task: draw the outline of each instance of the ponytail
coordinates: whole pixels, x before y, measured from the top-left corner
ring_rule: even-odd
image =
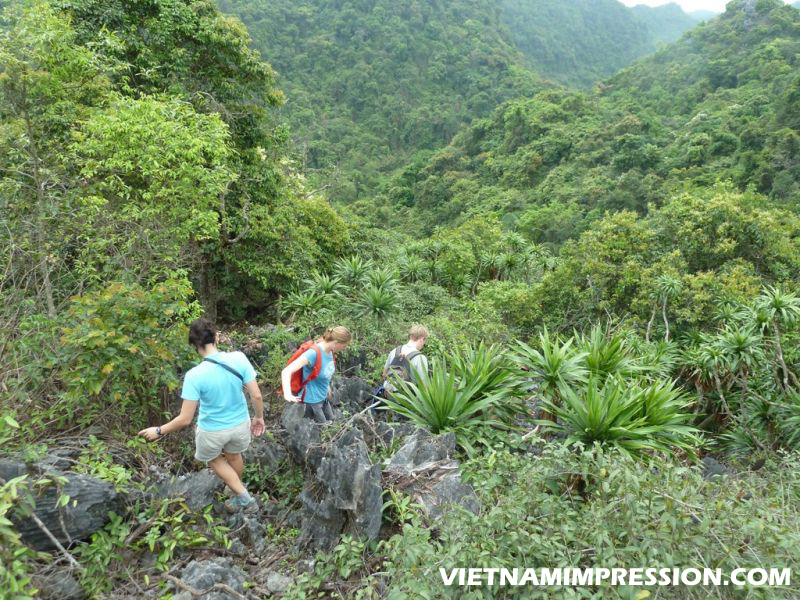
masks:
[[[352,334],[345,326],[335,326],[327,329],[321,338],[326,342],[335,341],[344,344],[349,344],[352,339]]]

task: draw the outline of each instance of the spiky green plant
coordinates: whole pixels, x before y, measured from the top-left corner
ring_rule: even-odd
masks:
[[[475,394],[480,397],[498,394],[502,399],[494,406],[498,411],[498,417],[502,420],[509,422],[516,416],[525,411],[525,407],[520,397],[521,393],[518,387],[511,361],[498,345],[486,345],[482,341],[478,345],[462,349],[456,349],[452,354],[451,367],[462,387],[470,387],[475,388]]]
[[[747,377],[765,357],[761,345],[762,341],[761,336],[755,333],[750,327],[729,327],[720,334],[716,341],[725,360],[725,365],[728,371],[739,376]]]
[[[366,280],[371,287],[385,290],[389,290],[395,287],[397,282],[397,276],[395,271],[389,267],[381,267],[369,270],[366,274]]]
[[[784,357],[783,346],[783,327],[796,323],[800,318],[800,298],[791,292],[787,292],[778,287],[770,286],[762,291],[755,304],[756,308],[764,313],[763,327],[771,326],[776,357],[780,365],[783,377],[781,382],[784,389],[789,389],[790,381],[796,388],[800,388],[800,382],[794,373],[789,369]]]
[[[642,456],[644,451],[656,451],[671,455],[676,450],[691,451],[698,446],[697,430],[688,424],[691,414],[683,412],[687,404],[685,397],[671,382],[659,382],[643,387],[617,377],[609,377],[602,383],[594,377],[579,391],[565,389],[562,403],[558,405],[546,400],[545,407],[557,415],[558,422],[540,421],[547,430],[563,432],[567,435],[567,443],[581,442],[589,446],[596,442],[608,446],[615,446],[632,454]]]
[[[681,353],[677,344],[673,342],[668,342],[660,340],[642,347],[640,362],[642,371],[650,376],[663,379],[668,379],[676,370],[680,362]]]
[[[348,257],[344,257],[337,260],[334,265],[334,273],[342,281],[348,285],[352,286],[359,285],[364,279],[367,273],[372,267],[372,262],[357,255]]]
[[[408,282],[414,282],[423,278],[425,274],[426,268],[425,262],[420,258],[416,256],[407,256],[399,263],[398,268],[399,274],[402,280]]]
[[[617,375],[623,377],[631,376],[640,369],[631,356],[624,337],[618,332],[607,334],[598,323],[591,329],[589,334],[578,337],[578,346],[585,354],[585,363],[590,375],[596,377],[601,381],[610,376]]]
[[[280,300],[280,312],[284,317],[293,319],[308,316],[325,306],[325,297],[317,292],[312,291],[304,292],[297,291],[288,294]]]
[[[337,276],[333,276],[317,272],[314,272],[311,276],[304,281],[306,291],[324,296],[335,296],[339,294],[341,289],[341,279]]]
[[[370,285],[364,291],[357,305],[360,313],[363,316],[373,317],[379,320],[384,320],[388,319],[396,313],[399,307],[399,301],[393,289]]]
[[[588,378],[588,371],[585,365],[586,351],[580,351],[573,347],[574,341],[573,337],[563,342],[558,336],[551,336],[545,328],[539,337],[539,348],[535,349],[520,341],[516,341],[516,346],[511,355],[512,360],[522,369],[521,377],[525,379],[532,378],[540,385],[539,389],[543,396],[557,404],[560,397],[569,391],[584,384]]]
[[[397,381],[397,389],[385,402],[388,408],[404,416],[435,434],[451,431],[455,433],[457,444],[469,454],[475,454],[474,433],[482,428],[493,427],[503,428],[507,426],[495,416],[499,411],[499,404],[505,400],[502,394],[481,395],[481,390],[486,388],[486,384],[479,380],[488,376],[484,373],[465,386],[453,370],[449,370],[446,361],[433,361],[431,375],[424,375],[415,382]]]

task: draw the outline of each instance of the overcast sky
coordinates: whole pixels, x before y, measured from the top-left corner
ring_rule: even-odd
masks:
[[[673,0],[682,7],[685,12],[690,12],[700,10],[709,10],[717,12],[723,12],[728,0]],[[651,6],[657,6],[669,3],[668,1],[662,0],[621,0],[622,3],[629,6],[633,6],[639,4],[645,4]]]

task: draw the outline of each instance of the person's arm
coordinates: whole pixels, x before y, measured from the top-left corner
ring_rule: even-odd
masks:
[[[250,399],[254,414],[251,423],[251,433],[257,437],[264,433],[265,428],[263,406],[263,398],[259,387],[256,380],[257,374],[251,363],[244,353],[238,351],[234,356],[240,361],[243,368],[242,378],[244,389]]]
[[[256,381],[252,380],[244,385],[246,391],[250,399],[254,413],[254,417],[251,424],[251,432],[257,437],[263,434],[265,430],[264,414],[263,407],[263,398],[259,387]]]
[[[192,422],[197,406],[197,401],[184,399],[182,405],[181,410],[179,415],[164,425],[160,426],[160,436],[158,432],[159,427],[150,427],[142,430],[137,434],[145,437],[149,442],[161,438],[168,433],[181,430],[189,426]]]
[[[388,355],[384,365],[383,372],[383,380],[386,381],[389,374],[388,369],[394,357],[394,348]]]
[[[293,403],[299,403],[303,400],[294,396],[291,391],[291,378],[294,373],[306,366],[309,365],[309,360],[305,354],[303,354],[283,369],[281,373],[282,390],[285,401]]]

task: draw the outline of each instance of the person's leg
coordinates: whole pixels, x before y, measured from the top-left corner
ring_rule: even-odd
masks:
[[[312,404],[306,404],[306,415],[313,419],[317,423],[322,424],[326,422],[326,419],[320,403],[314,403]]]
[[[240,453],[230,453],[225,450],[224,456],[228,463],[234,470],[241,481],[243,475],[244,465],[243,455]]]
[[[212,470],[235,494],[240,495],[246,493],[246,489],[236,471],[223,454],[220,455],[207,464]]]
[[[334,416],[331,405],[327,398],[322,404],[322,410],[323,414],[327,421],[334,421]]]

